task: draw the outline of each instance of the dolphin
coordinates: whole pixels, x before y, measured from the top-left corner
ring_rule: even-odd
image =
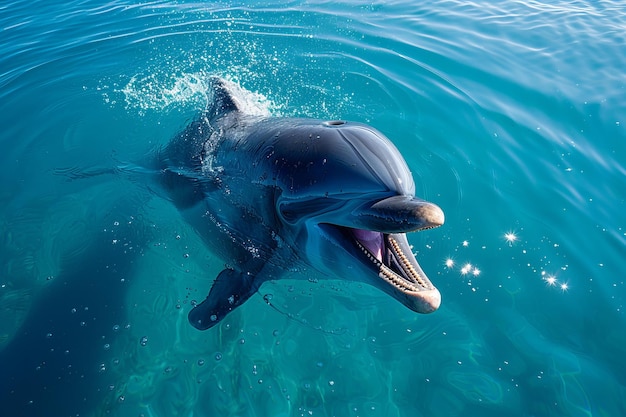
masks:
[[[276,117],[251,110],[243,96],[243,89],[232,82],[214,76],[210,81],[211,104],[166,146],[158,153],[159,175],[169,198],[211,249],[225,261],[226,267],[215,279],[206,299],[189,310],[189,322],[200,331],[211,328],[258,291],[264,281],[280,279],[286,272],[312,269],[324,276],[363,282],[378,288],[415,312],[430,313],[440,307],[441,295],[420,267],[407,240],[406,233],[438,227],[444,223],[444,213],[438,206],[415,196],[415,184],[407,165],[397,148],[382,133],[367,125],[350,121]]]

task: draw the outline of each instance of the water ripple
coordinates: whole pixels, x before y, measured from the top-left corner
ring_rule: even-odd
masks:
[[[36,301],[73,267],[103,266],[94,276],[113,278],[130,328],[62,342],[82,354],[99,374],[89,407],[113,415],[221,414],[234,409],[243,414],[398,415],[549,415],[624,414],[619,366],[624,355],[623,329],[625,302],[622,268],[625,238],[626,110],[626,10],[620,1],[396,1],[367,4],[351,1],[231,2],[227,5],[192,1],[70,1],[62,5],[42,1],[4,1],[0,6],[0,149],[0,306],[0,346],[9,346]],[[222,267],[171,206],[145,185],[150,180],[115,170],[119,162],[133,163],[166,142],[208,103],[206,79],[217,73],[256,93],[274,115],[352,119],[373,124],[396,142],[415,176],[418,194],[444,206],[447,223],[443,228],[410,236],[423,268],[434,276],[445,300],[441,310],[432,316],[416,317],[373,289],[331,284],[268,284],[278,309],[256,296],[212,332],[199,334],[186,323],[187,309]],[[73,388],[41,383],[43,372],[20,369],[32,392],[66,398]],[[97,254],[115,247],[115,260],[82,259],[94,240],[103,243]],[[109,304],[92,320],[82,331],[116,313]],[[472,264],[475,276],[445,263]],[[52,336],[47,354],[63,352]],[[64,305],[47,312],[67,312],[76,306]],[[89,294],[92,309],[100,299]],[[77,409],[63,414],[90,414]]]

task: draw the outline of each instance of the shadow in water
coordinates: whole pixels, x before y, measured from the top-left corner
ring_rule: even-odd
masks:
[[[39,295],[22,327],[12,340],[0,354],[0,403],[5,414],[13,417],[32,416],[73,416],[89,414],[103,399],[113,383],[105,370],[112,360],[108,347],[113,340],[118,326],[124,326],[127,320],[125,312],[125,295],[129,279],[132,275],[133,263],[145,241],[134,240],[132,250],[127,238],[112,244],[111,239],[101,234],[96,243],[87,248],[78,259],[69,259],[65,261],[62,271]]]

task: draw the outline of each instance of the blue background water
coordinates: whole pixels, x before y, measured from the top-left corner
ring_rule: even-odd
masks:
[[[43,1],[4,1],[0,6],[0,411],[1,416],[208,416],[212,415],[447,416],[626,416],[625,244],[626,240],[626,7],[620,1],[399,1],[371,4],[356,2],[223,3]],[[192,300],[202,299],[222,264],[211,255],[170,204],[155,194],[146,178],[105,172],[123,162],[139,160],[169,139],[206,105],[205,82],[210,74],[224,75],[257,94],[275,114],[366,121],[395,141],[414,173],[418,195],[440,204],[447,216],[444,227],[410,236],[422,266],[443,293],[443,306],[431,316],[418,316],[376,290],[340,281],[285,281],[265,284],[260,293],[211,331],[198,332],[185,321]]]

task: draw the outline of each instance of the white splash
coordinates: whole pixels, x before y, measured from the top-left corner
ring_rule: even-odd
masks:
[[[256,116],[265,116],[278,115],[281,108],[261,93],[249,91],[241,87],[241,83],[237,77],[229,74],[215,74],[202,71],[196,72],[185,72],[174,74],[166,74],[158,71],[147,75],[137,74],[130,78],[126,85],[117,91],[124,95],[124,100],[127,110],[137,109],[141,115],[150,110],[157,111],[168,111],[173,109],[190,108],[199,111],[206,110],[210,105],[213,99],[211,88],[211,77],[218,76],[224,79],[228,88],[237,104],[244,113]]]
[[[150,74],[146,76],[136,75],[132,77],[124,87],[119,90],[123,94],[127,109],[137,109],[142,113],[148,110],[162,111],[174,107],[185,107],[190,106],[200,109],[206,108],[210,98],[208,93],[209,89],[208,77],[203,72],[198,73],[183,73],[166,77],[161,74]]]

